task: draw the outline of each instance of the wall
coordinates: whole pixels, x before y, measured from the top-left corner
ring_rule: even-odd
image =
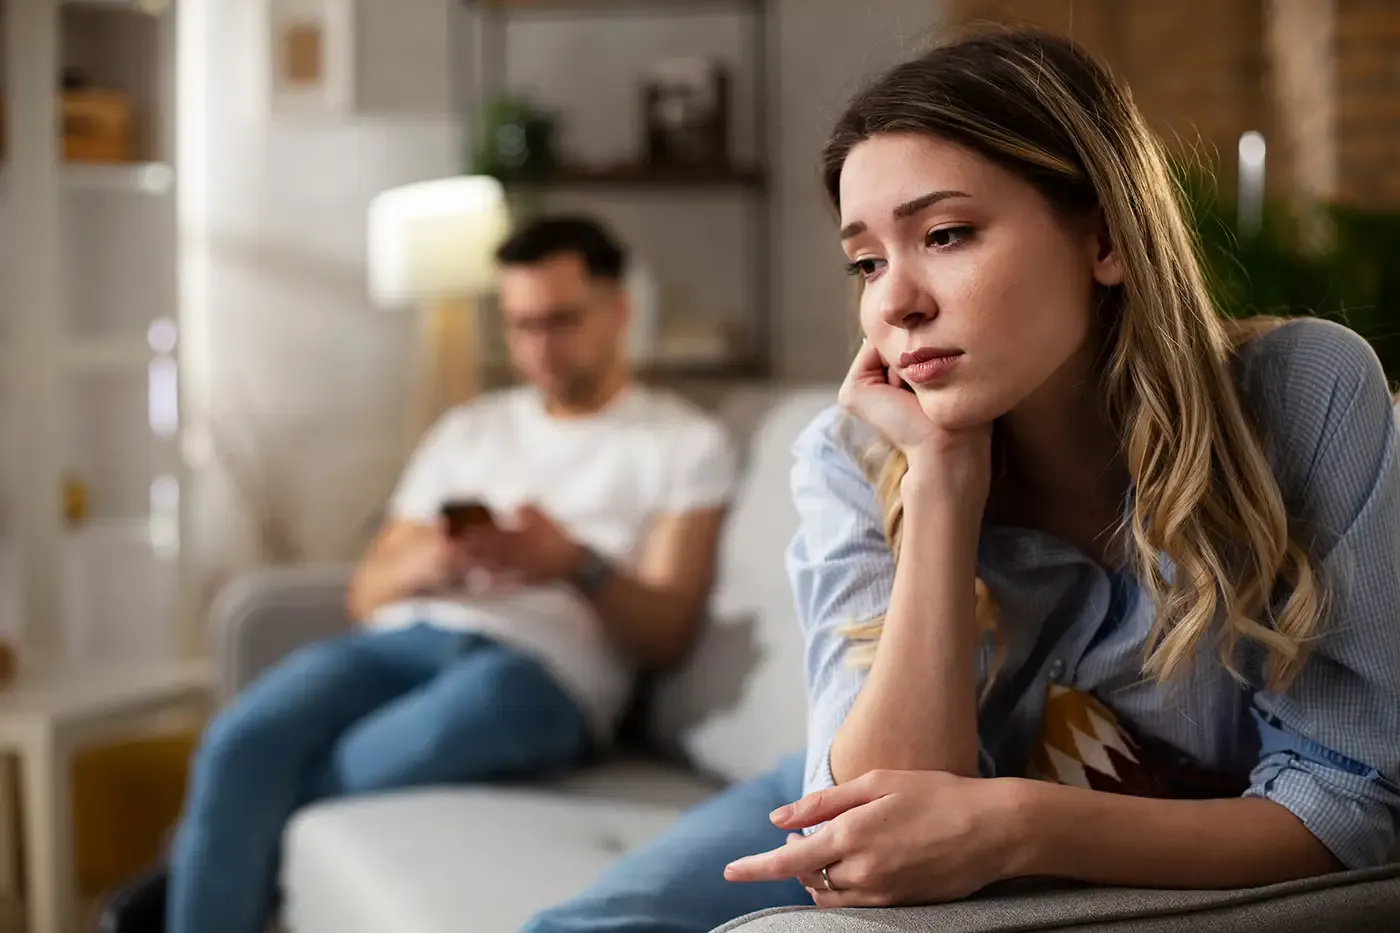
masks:
[[[1332,0],[1336,48],[1332,80],[1336,89],[1335,118],[1339,184],[1337,198],[1352,205],[1400,208],[1400,85],[1400,5],[1392,0]]]
[[[771,0],[769,141],[774,169],[776,369],[782,379],[821,379],[841,374],[851,346],[840,255],[815,171],[818,151],[843,102],[866,78],[918,46],[936,24],[940,5],[922,0]],[[720,56],[732,70],[733,150],[739,162],[753,156],[751,55],[747,47],[749,22],[740,3],[708,15],[664,13],[603,15],[517,14],[505,26],[505,84],[560,116],[560,149],[571,157],[594,163],[634,157],[641,138],[637,86],[648,65],[662,58],[695,54]],[[668,314],[741,321],[750,318],[746,278],[751,248],[734,234],[743,230],[744,196],[707,190],[695,195],[621,194],[551,196],[550,207],[591,209],[605,216],[658,273]],[[466,96],[475,95],[468,68],[463,77]],[[470,59],[470,37],[464,33],[462,59]]]
[[[396,432],[405,397],[411,319],[371,310],[364,297],[364,217],[369,198],[383,187],[456,172],[457,127],[446,115],[454,69],[446,44],[448,0],[361,0],[361,97],[375,111],[340,124],[266,124],[257,114],[251,72],[257,42],[251,4],[210,1],[204,43],[207,56],[208,310],[199,335],[208,363],[200,368],[197,397],[205,399],[223,463],[205,467],[196,486],[194,563],[214,575],[254,561],[257,529],[230,473],[274,493],[299,553],[314,559],[353,557],[366,521],[401,467]],[[851,347],[852,323],[833,225],[820,199],[815,168],[818,148],[842,101],[861,79],[913,48],[934,23],[939,5],[921,0],[772,0],[772,61],[778,96],[770,136],[775,155],[777,370],[796,381],[839,378]],[[627,121],[635,108],[610,106],[607,87],[634,100],[630,77],[664,50],[737,47],[734,22],[667,17],[649,22],[630,16],[609,17],[609,29],[572,35],[586,41],[565,47],[557,27],[531,23],[510,39],[520,75],[566,112],[576,112],[569,140],[590,153],[606,152],[633,132]],[[699,200],[660,214],[635,202],[610,205],[628,238],[653,250],[658,268],[671,277],[673,299],[703,306],[737,306],[730,268],[743,261],[743,243],[725,243],[727,204]],[[212,446],[197,436],[196,451]]]
[[[358,89],[362,112],[347,121],[270,122],[263,117],[257,92],[258,3],[205,0],[201,33],[206,94],[201,166],[191,166],[191,177],[203,176],[205,200],[196,229],[186,230],[187,247],[206,252],[201,308],[185,333],[199,344],[186,352],[197,360],[186,395],[194,456],[192,563],[218,580],[223,572],[256,560],[254,506],[271,500],[290,517],[286,534],[297,553],[321,558],[345,555],[399,466],[394,439],[406,388],[404,364],[411,336],[409,315],[378,312],[365,299],[365,217],[370,198],[385,187],[455,173],[458,131],[449,108],[448,0],[358,0]]]
[[[1174,150],[1192,153],[1206,162],[1233,166],[1240,134],[1249,130],[1259,131],[1272,140],[1274,127],[1266,96],[1266,60],[1263,41],[1264,0],[1187,0],[1127,4],[1117,0],[951,0],[950,17],[957,22],[992,21],[1043,26],[1069,35],[1103,60],[1127,83],[1149,124]],[[1269,167],[1280,173],[1284,170],[1276,157]],[[1305,5],[1323,0],[1301,0]]]
[[[1149,122],[1175,149],[1195,152],[1219,167],[1223,187],[1233,188],[1238,136],[1246,130],[1260,130],[1268,140],[1269,190],[1287,192],[1303,204],[1321,200],[1371,207],[1400,207],[1400,129],[1400,5],[1393,0],[1176,0],[1172,2],[1126,4],[1119,0],[950,0],[950,19],[1035,23],[1069,33],[1103,58],[1127,81]]]
[[[858,338],[851,292],[835,231],[836,226],[822,194],[816,165],[819,150],[847,98],[869,78],[916,51],[941,22],[943,4],[926,0],[821,0],[781,0],[777,30],[780,62],[777,161],[781,168],[777,184],[779,285],[777,363],[780,374],[791,379],[839,379],[844,373]]]

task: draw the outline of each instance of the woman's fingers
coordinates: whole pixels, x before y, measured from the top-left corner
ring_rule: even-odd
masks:
[[[857,888],[846,876],[849,872],[844,863],[839,861],[827,866],[825,877],[820,871],[800,879],[811,895],[816,906],[821,908],[890,906],[891,900],[881,891]]]
[[[883,772],[870,772],[852,781],[815,791],[805,795],[794,803],[777,809],[770,814],[771,821],[778,827],[792,829],[804,829],[831,821],[847,811],[872,802],[891,792],[890,783]]]
[[[861,345],[848,371],[847,380],[864,382],[875,381],[885,382],[887,375],[887,365],[875,347],[869,340],[864,340]]]
[[[814,876],[819,876],[822,868],[837,860],[839,855],[834,842],[834,834],[821,832],[808,836],[790,837],[790,841],[783,846],[767,852],[740,858],[726,866],[724,874],[727,881],[738,882],[773,881]]]

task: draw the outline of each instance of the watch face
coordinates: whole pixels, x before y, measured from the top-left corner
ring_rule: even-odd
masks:
[[[611,565],[600,555],[590,548],[585,551],[584,558],[576,576],[576,581],[579,587],[585,591],[592,591],[606,582],[613,572]]]

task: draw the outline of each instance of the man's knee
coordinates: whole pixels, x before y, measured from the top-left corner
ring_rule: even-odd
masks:
[[[265,762],[286,744],[304,738],[297,708],[310,691],[321,689],[350,672],[352,648],[345,640],[337,639],[303,647],[266,671],[213,718],[203,734],[194,762],[196,779],[210,780],[216,775]]]
[[[522,933],[583,933],[583,931],[596,931],[608,928],[608,924],[598,925],[599,918],[593,918],[591,923],[583,905],[570,902],[548,908],[536,914],[522,928]]]

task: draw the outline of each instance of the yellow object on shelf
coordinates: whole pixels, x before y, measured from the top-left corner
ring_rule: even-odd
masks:
[[[86,486],[78,476],[70,475],[65,478],[63,485],[63,499],[65,519],[70,526],[81,525],[86,518],[88,506]]]
[[[147,869],[166,851],[169,834],[181,813],[191,760],[199,735],[192,729],[147,736],[85,749],[73,756],[72,783],[75,866],[79,891],[84,897],[95,897]]]
[[[126,95],[118,91],[94,88],[64,90],[61,97],[62,150],[65,159],[72,161],[118,163],[132,161],[132,120],[131,107]]]

